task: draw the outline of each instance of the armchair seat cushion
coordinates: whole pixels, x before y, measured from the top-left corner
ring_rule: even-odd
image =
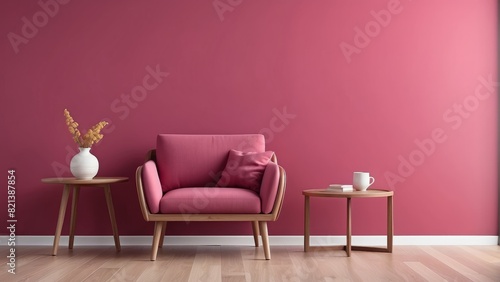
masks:
[[[162,198],[160,202],[160,213],[167,214],[257,214],[261,213],[261,200],[258,194],[250,190],[241,188],[215,187],[192,187],[188,188],[180,188],[168,191]]]

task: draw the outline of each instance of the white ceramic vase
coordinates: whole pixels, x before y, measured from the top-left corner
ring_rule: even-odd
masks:
[[[70,166],[71,173],[78,179],[85,180],[89,180],[94,178],[97,173],[99,168],[99,164],[98,160],[94,155],[90,153],[90,148],[85,148],[79,147],[80,152],[71,159]]]

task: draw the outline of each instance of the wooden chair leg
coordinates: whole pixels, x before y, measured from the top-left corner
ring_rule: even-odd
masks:
[[[259,247],[259,237],[260,233],[259,228],[259,222],[257,221],[252,221],[252,227],[254,239],[255,247]]]
[[[156,223],[155,221],[155,226],[153,238],[152,251],[151,256],[151,260],[154,261],[156,260],[159,244],[162,233],[163,226],[165,223],[166,222],[157,221]]]
[[[267,222],[263,221],[259,222],[259,227],[262,239],[263,247],[266,260],[270,260],[271,258],[269,242],[267,226]]]
[[[161,235],[159,243],[159,248],[162,248],[163,246],[165,233],[166,231],[167,222],[163,222],[162,227]]]

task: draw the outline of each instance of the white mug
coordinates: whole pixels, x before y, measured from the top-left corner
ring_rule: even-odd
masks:
[[[353,186],[356,190],[361,191],[366,191],[369,186],[373,184],[375,180],[374,177],[370,177],[370,174],[367,172],[354,172],[353,175]]]

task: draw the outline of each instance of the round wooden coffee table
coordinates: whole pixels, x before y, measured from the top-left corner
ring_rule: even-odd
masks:
[[[310,247],[310,197],[341,198],[347,199],[347,211],[346,244],[343,248],[346,250],[347,256],[351,256],[351,250],[353,250],[387,252],[392,253],[393,247],[393,191],[379,190],[372,190],[348,192],[340,192],[323,189],[312,189],[308,190],[304,190],[302,193],[305,197],[304,235],[304,250],[305,252],[309,251]],[[351,198],[379,198],[383,197],[387,198],[387,248],[356,246],[351,246],[351,238],[352,234],[351,229]]]
[[[128,181],[128,177],[96,177],[90,180],[79,180],[73,177],[69,178],[65,177],[59,178],[45,178],[41,180],[43,183],[54,184],[63,184],[64,188],[60,205],[59,213],[53,247],[53,256],[57,255],[58,247],[66,210],[68,200],[70,192],[73,191],[73,195],[69,239],[69,249],[73,249],[75,227],[77,210],[77,205],[80,187],[90,186],[99,187],[103,187],[113,232],[115,245],[117,251],[121,250],[118,232],[112,200],[110,186],[110,184]]]

